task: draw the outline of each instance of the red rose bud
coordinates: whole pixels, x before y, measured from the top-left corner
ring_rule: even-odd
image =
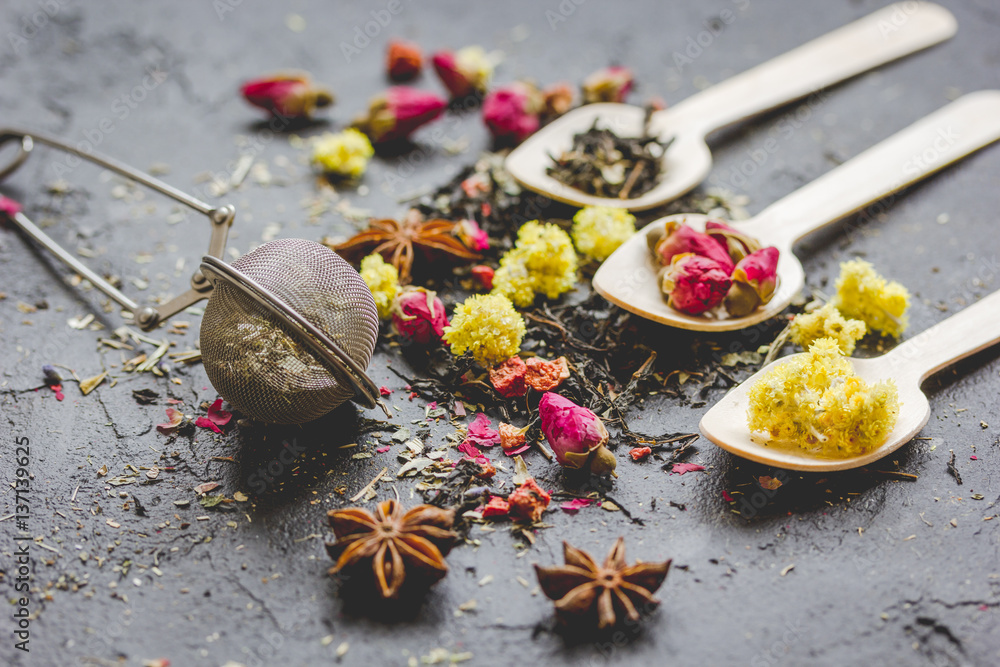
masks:
[[[330,106],[335,99],[328,89],[313,84],[308,75],[301,73],[280,73],[274,75],[249,81],[241,87],[242,96],[251,104],[266,110],[275,115],[294,119],[311,117],[315,109]]]
[[[440,343],[445,328],[449,324],[443,303],[436,296],[435,292],[417,287],[404,289],[396,298],[393,308],[392,319],[393,329],[400,337],[423,345]]]
[[[478,252],[489,248],[489,239],[487,233],[481,229],[475,221],[470,219],[463,219],[455,225],[454,232],[466,247],[473,251]]]
[[[516,82],[506,86],[498,88],[490,92],[483,102],[482,114],[484,122],[496,140],[519,143],[537,130],[540,124],[539,113],[542,107],[538,90],[524,83]]]
[[[665,234],[656,245],[655,252],[663,266],[669,266],[676,255],[689,253],[708,258],[715,261],[725,271],[727,276],[733,271],[734,264],[725,248],[716,240],[707,234],[699,232],[685,224],[669,221],[665,227]]]
[[[632,73],[629,68],[618,66],[612,66],[595,71],[584,80],[582,88],[584,103],[611,102],[623,102],[631,89],[634,81]]]
[[[725,307],[730,316],[737,317],[749,315],[761,305],[767,304],[772,298],[777,285],[777,268],[779,253],[776,247],[766,247],[749,254],[736,265],[732,275],[732,285],[725,299]]]
[[[419,46],[414,43],[396,40],[389,41],[387,56],[387,73],[391,80],[398,81],[405,81],[413,79],[420,73],[423,63],[423,56]]]
[[[447,105],[446,101],[434,94],[402,86],[397,86],[388,89],[384,94],[372,99],[367,114],[354,120],[354,125],[367,134],[373,143],[387,142],[407,137],[418,128],[439,117]]]
[[[443,50],[432,55],[432,63],[438,76],[453,98],[460,98],[475,94],[485,93],[492,75],[496,58],[488,54],[480,46],[469,46],[454,52]]]
[[[574,91],[570,85],[566,83],[557,83],[542,90],[543,106],[542,114],[549,118],[553,118],[563,115],[572,107],[574,95]]]
[[[477,265],[472,267],[471,271],[472,275],[476,278],[483,289],[492,290],[495,272],[493,268],[486,265]]]
[[[609,435],[602,421],[589,409],[579,406],[558,394],[548,391],[542,397],[539,404],[539,412],[541,420],[541,429],[553,450],[560,465],[574,469],[588,468],[595,474],[615,474],[616,458],[605,446],[608,440]]]
[[[662,278],[662,292],[669,297],[668,305],[686,314],[697,315],[712,309],[721,303],[730,289],[732,282],[727,271],[714,260],[689,253],[674,255]]]
[[[745,257],[761,248],[759,241],[720,221],[710,220],[706,222],[706,233],[724,248],[733,262],[737,263]]]

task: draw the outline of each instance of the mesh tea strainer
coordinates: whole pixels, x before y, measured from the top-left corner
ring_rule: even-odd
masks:
[[[0,146],[18,141],[18,154],[0,170],[0,182],[26,161],[36,143],[63,150],[157,191],[207,216],[213,225],[208,252],[191,279],[191,289],[158,306],[140,306],[60,246],[21,212],[8,212],[8,217],[31,237],[133,315],[135,323],[146,332],[200,300],[208,298],[199,335],[202,358],[208,377],[219,394],[242,413],[260,421],[293,425],[319,418],[350,398],[368,409],[378,406],[390,414],[379,398],[379,389],[365,373],[377,340],[378,322],[374,298],[359,274],[337,254],[317,242],[298,239],[281,239],[268,242],[228,265],[221,258],[236,210],[231,206],[213,207],[127,165],[93,152],[84,152],[52,136],[23,130],[0,129]]]

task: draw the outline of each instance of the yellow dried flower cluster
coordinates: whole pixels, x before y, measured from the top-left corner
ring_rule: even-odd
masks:
[[[456,307],[449,326],[445,327],[443,337],[455,355],[470,351],[477,362],[486,367],[501,363],[518,353],[526,328],[524,321],[509,299],[501,295],[473,295]]]
[[[752,386],[749,393],[748,426],[752,432],[766,434],[773,444],[796,446],[816,456],[827,458],[846,458],[868,453],[884,442],[895,424],[899,410],[898,391],[892,379],[870,385],[855,375],[851,362],[841,354],[836,339],[822,338],[813,343],[808,352],[775,365]]]
[[[526,307],[532,304],[538,292],[553,300],[573,288],[576,281],[577,257],[569,236],[557,225],[535,221],[526,222],[520,229],[514,248],[505,253],[500,260],[500,265],[494,276],[494,287],[492,293],[506,296],[519,307]]]
[[[623,243],[635,233],[635,217],[625,209],[599,206],[587,206],[578,211],[573,218],[572,237],[579,252],[598,261],[604,261]]]
[[[360,274],[362,278],[372,292],[380,319],[386,319],[390,317],[394,300],[399,291],[398,270],[391,264],[386,263],[380,254],[372,253],[362,259],[360,266]]]
[[[856,344],[866,333],[866,327],[863,321],[852,319],[846,319],[832,304],[828,303],[810,313],[803,313],[796,316],[791,323],[790,336],[791,341],[807,350],[815,341],[821,338],[830,338],[836,340],[841,353],[847,356],[851,355],[855,348]]]
[[[836,294],[832,303],[846,318],[862,320],[869,328],[898,338],[908,325],[907,309],[909,305],[909,291],[897,282],[888,280],[877,273],[869,262],[861,259],[857,259],[841,263],[839,276],[836,282]]]
[[[333,173],[352,178],[358,178],[363,175],[371,158],[374,154],[374,149],[369,139],[365,134],[354,128],[350,128],[338,133],[326,133],[317,139],[313,147],[312,161],[328,173]]]

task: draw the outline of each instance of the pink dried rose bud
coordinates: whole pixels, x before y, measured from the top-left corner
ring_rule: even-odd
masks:
[[[414,43],[398,40],[393,40],[388,43],[387,58],[387,71],[389,78],[395,81],[407,81],[416,77],[420,72],[423,65],[423,57],[420,47]]]
[[[480,46],[467,46],[455,52],[444,50],[434,53],[431,60],[436,72],[453,99],[461,98],[476,94],[486,93],[495,65],[495,57],[489,54]]]
[[[757,239],[749,236],[723,222],[709,219],[706,223],[706,233],[726,250],[732,262],[737,263],[750,254],[760,249],[761,245]]]
[[[541,429],[553,450],[560,465],[574,469],[588,468],[595,474],[615,474],[616,462],[615,456],[605,446],[609,439],[609,435],[602,421],[591,410],[578,405],[556,393],[548,392],[542,396],[539,405],[539,412],[541,420]]]
[[[749,254],[736,265],[732,275],[732,285],[725,299],[724,306],[731,317],[742,317],[750,314],[760,306],[769,303],[777,286],[777,267],[780,251],[774,247],[766,247]]]
[[[540,392],[550,391],[558,387],[562,382],[570,377],[569,365],[565,356],[552,361],[547,361],[533,356],[526,361],[526,369],[525,380],[528,386]]]
[[[434,292],[421,287],[407,287],[398,294],[394,302],[392,312],[392,323],[394,331],[402,338],[423,345],[440,344],[445,328],[449,324],[443,303]]]
[[[515,82],[506,86],[495,89],[488,94],[483,102],[482,109],[483,120],[496,141],[519,143],[539,129],[540,121],[539,116],[542,106],[540,95],[536,88],[522,82]]]
[[[526,364],[519,356],[515,355],[504,362],[490,369],[489,374],[491,382],[496,391],[506,398],[519,397],[524,396],[528,390],[525,378],[527,370]]]
[[[546,87],[542,92],[543,103],[542,114],[548,118],[554,118],[565,114],[572,106],[574,98],[574,92],[572,87],[566,83],[562,82]]]
[[[538,522],[551,500],[550,494],[537,485],[534,478],[529,478],[507,497],[507,502],[510,504],[510,514],[533,522]]]
[[[435,94],[401,86],[390,87],[384,94],[372,99],[366,114],[355,119],[354,125],[367,134],[373,143],[382,143],[409,137],[415,130],[439,117],[444,111],[447,105],[446,101]]]
[[[242,95],[250,104],[266,110],[277,116],[295,119],[300,118],[310,118],[316,109],[326,107],[332,104],[334,100],[332,93],[324,87],[313,84],[306,73],[280,73],[252,80],[244,84],[241,88]]]
[[[732,283],[727,271],[714,260],[689,253],[682,253],[673,257],[662,278],[662,291],[668,298],[668,305],[686,314],[699,315],[718,306],[726,297]]]
[[[698,231],[685,224],[672,221],[668,221],[665,226],[663,235],[655,246],[655,254],[662,266],[670,266],[674,257],[681,254],[690,253],[713,260],[725,271],[727,276],[733,271],[734,264],[725,248],[709,235]]]
[[[466,247],[475,252],[479,252],[489,248],[489,238],[487,233],[479,227],[478,223],[474,220],[468,219],[464,219],[455,224],[454,233]]]
[[[623,103],[634,82],[633,74],[629,68],[620,66],[612,66],[596,70],[584,80],[582,88],[584,103],[611,102]]]

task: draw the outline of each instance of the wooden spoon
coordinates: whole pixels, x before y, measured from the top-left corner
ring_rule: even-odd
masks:
[[[748,391],[761,375],[777,364],[787,363],[799,355],[785,357],[766,367],[733,389],[703,416],[699,427],[703,435],[718,446],[744,458],[786,469],[809,471],[845,470],[866,465],[884,457],[911,440],[927,423],[930,412],[928,400],[919,387],[924,379],[959,360],[1000,342],[1000,292],[995,292],[973,305],[939,323],[880,357],[865,359],[851,359],[856,373],[868,383],[893,377],[897,385],[901,407],[897,422],[884,443],[868,454],[849,458],[819,458],[794,448],[770,447],[753,441],[747,424]]]
[[[571,148],[573,135],[588,130],[596,119],[621,136],[640,136],[645,113],[642,108],[624,104],[591,104],[571,111],[533,135],[506,158],[506,168],[523,186],[560,201],[576,205],[600,205],[643,210],[671,201],[703,182],[713,162],[704,138],[711,132],[809,95],[821,89],[950,38],[956,32],[956,20],[946,9],[928,2],[896,3],[707,89],[653,116],[651,129],[657,136],[676,138],[664,155],[662,180],[651,191],[633,199],[594,197],[547,176],[546,168],[552,164],[551,157]]]
[[[776,246],[780,252],[778,267],[779,284],[770,302],[746,317],[723,319],[687,315],[668,306],[657,279],[658,267],[647,245],[647,235],[661,232],[666,220],[675,220],[703,230],[707,216],[699,214],[678,214],[654,221],[619,247],[600,267],[593,279],[594,289],[611,302],[642,317],[679,328],[706,331],[725,331],[741,329],[778,315],[804,286],[804,274],[801,264],[792,252],[793,244],[807,234],[842,218],[941,169],[1000,138],[1000,91],[980,91],[966,95],[862,153],[770,206],[749,220],[734,225],[741,231],[760,240],[763,246]]]

